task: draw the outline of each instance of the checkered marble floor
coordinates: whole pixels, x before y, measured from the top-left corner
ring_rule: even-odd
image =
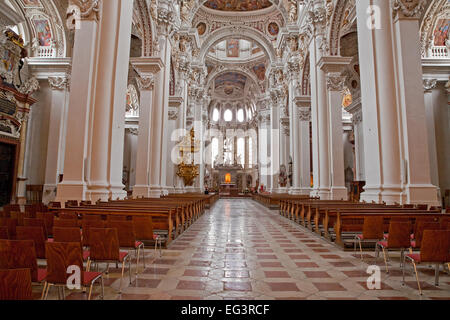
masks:
[[[131,285],[126,277],[122,294],[118,294],[120,269],[110,268],[109,274],[105,276],[105,300],[128,299],[134,300],[151,299],[155,300],[240,299],[250,300],[257,299],[312,299],[316,300],[329,299],[373,300],[398,299],[450,299],[450,275],[441,269],[439,287],[434,287],[434,268],[426,265],[419,267],[419,274],[424,296],[419,295],[411,264],[407,268],[405,285],[402,285],[402,274],[399,265],[399,253],[391,252],[390,273],[386,274],[382,257],[378,261],[381,271],[381,290],[368,290],[366,281],[370,275],[366,273],[368,266],[374,264],[375,260],[373,252],[366,252],[364,263],[354,252],[346,252],[306,229],[249,199],[228,199],[219,201],[164,251],[162,257],[156,256],[152,250],[146,249],[147,264],[145,271],[140,262],[139,275],[135,275],[136,264],[132,265],[133,275]],[[66,289],[66,299],[85,299],[86,295],[80,292],[70,292]],[[48,299],[58,299],[57,290],[53,288]],[[96,286],[93,298],[98,299],[100,290]],[[35,294],[39,298],[40,288],[35,287]]]

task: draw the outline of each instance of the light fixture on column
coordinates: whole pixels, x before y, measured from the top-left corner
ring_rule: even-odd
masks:
[[[193,127],[190,132],[190,135],[186,135],[179,144],[179,148],[181,157],[181,162],[178,167],[177,175],[183,179],[185,186],[193,186],[195,178],[199,175],[199,165],[194,164],[194,154],[200,151],[200,141],[195,140],[195,133]]]

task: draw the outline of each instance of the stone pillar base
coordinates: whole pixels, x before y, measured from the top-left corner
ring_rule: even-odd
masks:
[[[117,187],[115,188],[111,187],[110,190],[110,195],[112,200],[124,200],[128,196],[127,192],[122,188],[124,187]]]
[[[331,192],[330,189],[319,189],[317,194],[320,198],[320,200],[332,200]]]
[[[174,193],[177,194],[181,194],[186,193],[185,189],[181,187],[178,187],[174,188]]]
[[[71,200],[75,200],[82,201],[86,200],[87,186],[85,183],[79,183],[75,182],[73,183],[67,182],[63,182],[57,185],[57,195],[54,201],[60,202],[63,207],[64,207],[66,201]]]
[[[332,187],[331,190],[331,200],[347,200],[348,198],[348,192],[347,188],[343,187]]]
[[[439,195],[439,191],[436,186],[430,184],[428,185],[410,185],[408,184],[405,189],[406,200],[408,204],[427,204],[433,206],[442,206]]]
[[[272,191],[272,193],[277,194],[288,194],[288,190],[289,191],[287,187],[280,187],[278,188],[274,188]]]
[[[57,186],[56,184],[46,184],[43,189],[42,202],[43,203],[47,205],[51,202],[55,200],[56,196]]]
[[[95,203],[100,200],[101,201],[108,201],[110,198],[110,192],[107,185],[92,185],[90,186],[89,186],[87,191],[86,193],[86,197],[93,203]]]
[[[136,185],[133,187],[133,191],[132,195],[133,199],[144,198],[149,198],[150,188],[148,185]]]

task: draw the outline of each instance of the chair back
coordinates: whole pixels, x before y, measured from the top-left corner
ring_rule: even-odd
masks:
[[[383,239],[384,232],[384,228],[383,224],[384,218],[382,217],[366,217],[364,218],[363,231],[363,238],[366,239],[376,240]]]
[[[137,240],[153,240],[153,227],[152,218],[150,217],[143,217],[133,216],[133,220],[134,228]]]
[[[80,230],[78,227],[72,228],[64,228],[54,227],[53,231],[54,237],[54,241],[57,242],[73,242],[80,243],[81,246],[82,239]]]
[[[46,259],[45,251],[45,247],[46,239],[44,236],[44,231],[42,227],[36,227],[30,226],[26,227],[19,226],[17,229],[17,240],[30,240],[34,241],[36,251],[36,255],[38,259]]]
[[[6,226],[8,230],[9,237],[13,239],[16,238],[17,233],[16,232],[16,228],[17,230],[18,223],[17,219],[9,218],[3,218],[1,219],[0,220],[0,226]]]
[[[35,218],[36,216],[36,207],[33,205],[25,205],[25,217],[28,218]]]
[[[0,226],[0,240],[8,240],[9,238],[8,228],[5,226]]]
[[[44,221],[44,224],[46,228],[48,235],[53,235],[53,231],[54,217],[55,217],[53,213],[43,212],[37,212],[36,214],[36,218],[41,219]]]
[[[55,218],[53,222],[53,227],[68,228],[78,227],[79,228],[78,220],[72,219],[67,219]]]
[[[44,232],[45,239],[48,239],[48,232],[45,223],[43,219],[31,218],[24,218],[24,222],[23,226],[28,227],[43,227],[41,228],[45,231]]]
[[[388,246],[390,248],[409,248],[411,245],[410,241],[411,229],[411,225],[410,221],[406,221],[402,222],[398,221],[390,221],[389,231]]]
[[[65,202],[65,206],[66,208],[69,207],[73,207],[73,206],[77,207],[78,205],[78,201],[76,200],[70,200]]]
[[[93,228],[105,228],[105,221],[101,220],[84,220],[83,222],[82,220],[82,225],[83,239],[82,237],[83,246],[90,246],[91,241],[90,238],[90,229]]]
[[[415,248],[420,248],[421,246],[424,231],[427,230],[440,230],[440,224],[437,222],[420,221],[419,223],[418,221],[417,227],[414,234],[416,244]]]
[[[67,271],[70,266],[77,266],[83,271],[83,261],[81,248],[79,244],[73,242],[69,243],[59,242],[47,242],[46,246],[47,254],[47,282],[54,284],[66,284],[67,280],[70,275]],[[83,277],[83,272],[81,273],[80,277]]]
[[[83,214],[82,217],[82,221],[98,221],[102,220],[102,216],[101,215],[97,215]]]
[[[57,214],[60,219],[71,219],[78,220],[78,214],[74,212],[61,212]]]
[[[17,269],[26,268],[30,269],[31,273],[31,278],[33,282],[37,282],[38,278],[38,269],[37,260],[34,242],[31,240],[0,240],[0,269]]]
[[[131,221],[108,221],[107,223],[107,227],[117,229],[119,242],[119,246],[123,248],[133,248],[135,247],[136,237],[134,229],[133,222]]]
[[[117,229],[105,228],[90,228],[90,256],[91,260],[96,261],[118,261],[119,259],[120,251],[118,235]]]
[[[448,263],[450,260],[450,230],[425,230],[423,234],[421,250],[420,252],[421,262],[425,262]]]
[[[32,296],[31,277],[29,269],[10,269],[8,270],[0,270],[0,300],[32,300]]]
[[[19,226],[23,226],[24,222],[23,221],[25,217],[25,214],[21,212],[17,211],[11,211],[10,214],[10,218],[12,219],[16,219],[17,221],[17,225]]]
[[[112,214],[105,216],[107,217],[107,221],[127,221],[127,216],[117,215],[110,215]]]

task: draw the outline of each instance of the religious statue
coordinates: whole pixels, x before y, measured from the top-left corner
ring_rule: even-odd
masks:
[[[158,0],[151,0],[150,7],[150,11],[152,19],[156,22],[158,18]]]
[[[288,0],[289,2],[289,22],[296,22],[298,17],[298,13],[297,0]]]
[[[182,2],[181,11],[181,20],[184,22],[189,22],[189,18],[195,4],[195,0],[185,0]]]
[[[279,185],[279,186],[284,188],[285,187],[287,186],[287,172],[285,164],[280,166],[280,171],[278,179]]]

